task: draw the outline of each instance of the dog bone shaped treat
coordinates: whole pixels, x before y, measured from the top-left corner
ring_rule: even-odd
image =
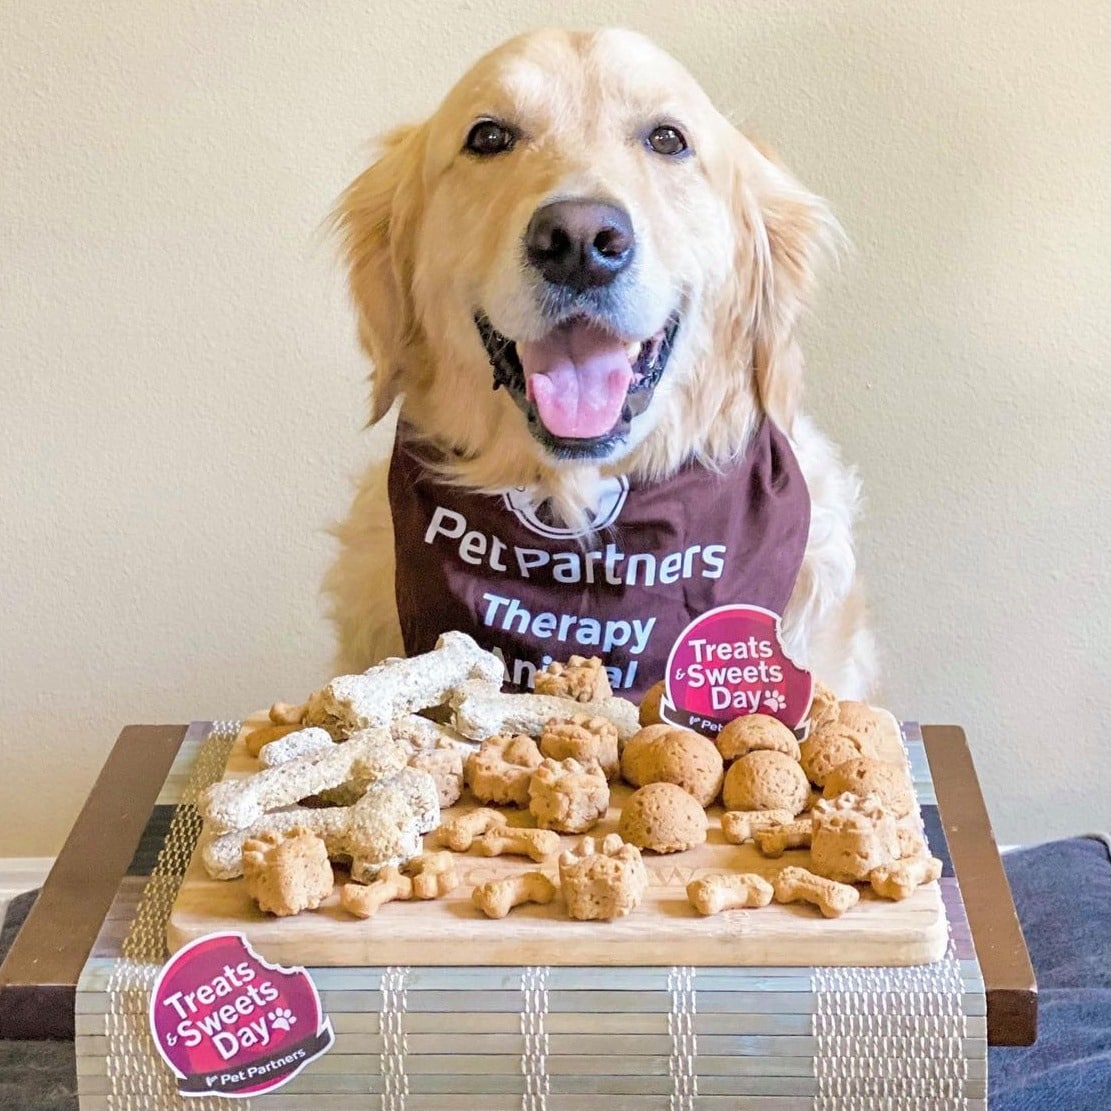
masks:
[[[805,848],[810,846],[812,837],[812,822],[808,819],[789,822],[775,827],[762,829],[755,834],[754,839],[761,853],[769,857],[780,857],[787,849]]]
[[[591,836],[584,837],[576,849],[563,852],[559,859],[560,882],[570,917],[580,920],[608,920],[626,915],[639,905],[649,886],[648,876],[638,847],[623,842],[618,834],[609,834],[600,843]]]
[[[560,836],[553,830],[499,827],[476,838],[474,843],[480,855],[490,857],[505,855],[518,855],[527,856],[534,861],[540,863],[559,850]]]
[[[790,866],[781,870],[774,879],[773,890],[775,901],[779,903],[808,902],[817,906],[825,918],[839,917],[859,902],[860,894],[855,887],[822,877],[800,867]]]
[[[456,747],[465,754],[475,750],[475,744],[464,739],[451,727],[434,721],[417,714],[406,714],[393,721],[389,726],[391,734],[398,740],[409,746],[413,753],[437,748]]]
[[[435,828],[439,820],[436,784],[427,773],[407,767],[389,781],[373,783],[362,798],[351,807],[319,808],[294,807],[266,815],[254,826],[212,838],[204,846],[202,858],[209,876],[214,879],[233,879],[243,873],[242,849],[245,842],[269,829],[280,833],[301,825],[323,838],[332,859],[350,859],[352,878],[358,882],[371,878],[383,867],[401,862],[421,853],[421,834]]]
[[[686,887],[688,901],[700,915],[711,916],[726,910],[766,907],[773,899],[773,885],[756,873],[740,873],[742,874],[719,875],[693,880]]]
[[[284,832],[267,830],[243,845],[244,874],[248,893],[258,904],[261,910],[279,916],[295,915],[306,909],[315,909],[332,893],[334,878],[324,841],[314,833],[302,827],[295,827]]]
[[[608,675],[599,657],[586,658],[573,654],[565,664],[555,661],[536,673],[534,687],[536,695],[553,695],[573,699],[579,702],[597,702],[612,697],[613,693]]]
[[[255,727],[246,733],[244,740],[245,746],[249,754],[257,757],[266,746],[283,737],[302,728],[299,724],[269,724]]]
[[[374,916],[381,907],[388,902],[409,900],[413,893],[413,881],[402,875],[396,867],[391,866],[382,870],[378,879],[366,885],[351,883],[343,885],[341,892],[341,904],[345,910],[357,917],[365,919]]]
[[[792,811],[784,809],[771,809],[769,810],[737,811],[726,811],[721,818],[721,828],[723,837],[728,843],[741,844],[754,839],[757,832],[789,823],[795,818]]]
[[[222,832],[245,828],[258,821],[267,811],[290,804],[329,788],[334,788],[358,777],[373,782],[390,778],[404,767],[408,755],[386,730],[371,729],[354,736],[345,743],[261,771],[244,779],[220,781],[205,789],[198,799],[198,810],[213,831]]]
[[[328,732],[318,727],[300,728],[266,744],[258,754],[258,760],[261,767],[270,768],[319,752],[324,752],[334,748],[336,743]]]
[[[544,760],[532,775],[529,786],[529,808],[539,827],[569,833],[582,833],[591,828],[606,814],[610,800],[610,789],[602,768],[594,761],[584,764],[574,759],[557,760],[549,758]]]
[[[881,897],[894,900],[902,900],[910,897],[918,886],[935,881],[940,878],[942,871],[942,862],[937,858],[923,855],[882,866],[873,870],[869,877],[870,884],[874,892]]]
[[[874,869],[894,862],[899,857],[899,840],[894,816],[883,805],[877,795],[870,794],[862,798],[852,793],[845,793],[833,800],[819,800],[812,810],[813,836],[811,846],[811,867],[814,872],[831,879],[847,883],[866,881]]]
[[[460,881],[455,866],[455,858],[451,852],[427,852],[408,861],[402,868],[403,873],[412,878],[412,898],[419,900],[428,900],[440,898],[456,888]]]
[[[451,695],[455,729],[465,737],[475,740],[483,740],[499,734],[523,734],[538,738],[551,719],[567,719],[579,714],[602,717],[612,722],[617,729],[619,742],[628,739],[638,730],[637,709],[633,703],[614,697],[591,703],[581,703],[562,697],[532,694],[501,694],[498,688],[489,683],[471,681],[463,684]]]
[[[530,903],[546,905],[554,899],[557,889],[553,881],[539,871],[533,871],[498,880],[490,881],[475,887],[472,892],[472,903],[488,917],[498,919],[506,917],[513,907]]]
[[[505,667],[497,657],[481,649],[473,639],[464,633],[453,631],[442,634],[434,651],[406,659],[393,659],[382,663],[361,674],[336,677],[308,699],[305,724],[322,726],[339,738],[367,728],[387,728],[397,717],[444,702],[452,690],[469,680],[501,683]]]
[[[540,765],[542,758],[534,740],[525,734],[495,736],[484,741],[480,749],[468,756],[465,768],[465,781],[479,802],[503,805],[510,804],[527,809],[529,798],[529,783],[534,770]]]
[[[270,708],[268,716],[271,723],[275,725],[299,725],[303,723],[307,707],[307,703],[295,704],[280,702],[275,702]]]
[[[599,764],[609,781],[616,779],[620,771],[618,738],[616,726],[606,718],[577,714],[573,718],[549,721],[544,727],[539,740],[539,749],[544,756],[557,760],[575,759],[582,764],[594,760]]]
[[[499,827],[507,826],[507,819],[505,814],[490,808],[479,808],[445,821],[438,831],[439,843],[446,848],[456,852],[467,852],[477,837]]]

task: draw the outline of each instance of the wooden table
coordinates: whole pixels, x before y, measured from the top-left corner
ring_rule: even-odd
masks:
[[[76,984],[98,931],[132,856],[187,729],[183,726],[132,725],[122,731],[0,972],[0,1038],[73,1038]],[[1038,989],[963,730],[955,726],[922,726],[922,733],[937,795],[939,811],[962,893],[986,988],[988,1042],[992,1045],[1030,1045],[1036,1037]]]

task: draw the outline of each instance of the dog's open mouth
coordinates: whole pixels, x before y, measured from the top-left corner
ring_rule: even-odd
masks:
[[[481,312],[474,319],[494,371],[494,389],[504,385],[527,417],[532,434],[560,458],[586,458],[606,456],[628,433],[633,419],[645,411],[667,364],[679,325],[676,315],[660,331],[642,341],[630,342],[617,337],[598,323],[581,316],[564,323],[540,340],[517,343],[498,332]]]

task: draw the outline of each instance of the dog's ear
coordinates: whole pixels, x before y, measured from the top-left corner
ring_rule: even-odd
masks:
[[[360,343],[373,362],[370,424],[378,422],[386,413],[402,388],[418,330],[410,292],[413,268],[413,242],[423,203],[422,167],[425,144],[425,128],[418,126],[400,128],[384,138],[379,158],[351,184],[339,200],[332,218],[342,240],[348,269],[350,292],[357,311]]]
[[[742,287],[737,308],[740,323],[752,348],[756,392],[763,410],[788,433],[798,412],[802,393],[803,359],[797,331],[814,283],[816,265],[822,255],[838,246],[842,234],[825,201],[808,191],[765,152],[737,132],[739,142],[733,170],[734,208],[737,224],[736,278]]]

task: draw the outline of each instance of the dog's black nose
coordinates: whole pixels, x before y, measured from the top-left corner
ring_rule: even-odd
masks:
[[[585,200],[567,200],[547,204],[536,211],[529,224],[525,238],[528,261],[552,284],[570,287],[579,291],[608,284],[630,265],[634,254],[635,238],[630,217],[624,209],[611,204]]]

